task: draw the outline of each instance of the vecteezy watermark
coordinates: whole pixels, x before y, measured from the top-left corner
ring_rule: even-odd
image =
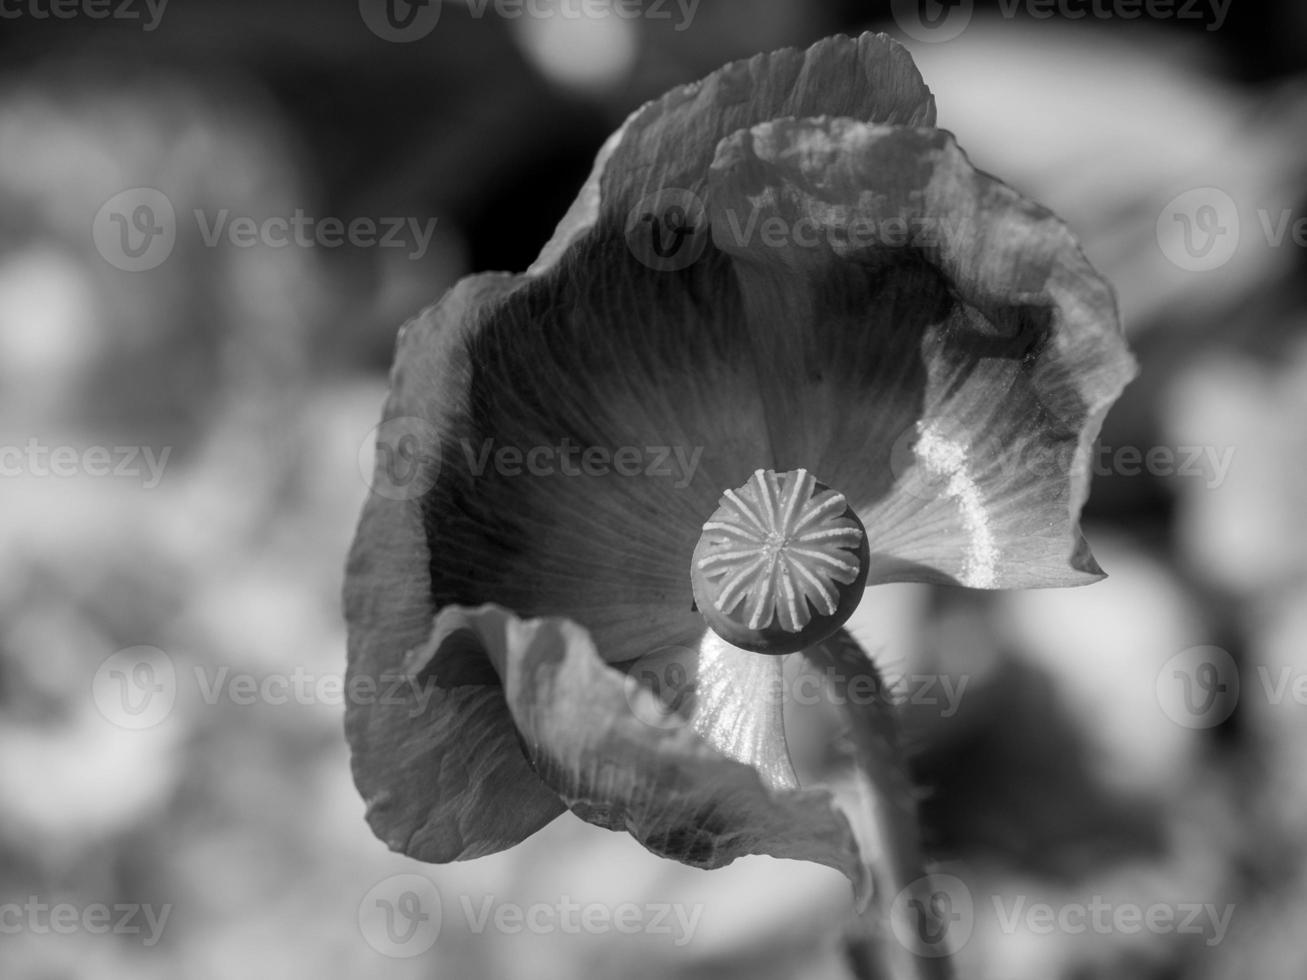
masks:
[[[434,217],[422,221],[413,217],[314,217],[297,208],[289,215],[258,217],[234,215],[227,207],[209,213],[197,208],[191,212],[204,247],[264,248],[407,248],[406,258],[421,259],[429,249],[437,221]],[[145,187],[125,190],[113,196],[97,211],[92,230],[93,240],[102,257],[116,268],[133,272],[149,271],[164,263],[174,250],[179,230],[176,212],[169,198],[157,189]]]
[[[971,679],[970,674],[950,675],[934,673],[884,674],[880,679],[869,673],[848,677],[832,666],[789,674],[779,672],[749,692],[751,702],[759,706],[795,705],[802,707],[825,704],[837,707],[886,704],[936,710],[943,719],[956,715]],[[629,665],[624,693],[633,715],[644,724],[660,729],[679,727],[687,723],[700,692],[699,670],[702,654],[690,647],[669,645],[650,652]]]
[[[955,953],[967,943],[975,926],[975,909],[970,890],[961,879],[949,874],[930,873],[919,877],[902,888],[895,897],[890,908],[890,923],[892,932],[901,945],[916,955],[925,958],[937,958]]]
[[[729,249],[750,247],[808,249],[822,248],[839,252],[877,247],[903,248],[908,246],[929,249],[950,248],[975,238],[975,222],[964,216],[927,213],[924,195],[919,191],[911,191],[902,200],[903,209],[894,205],[886,194],[861,202],[859,212],[841,220],[821,220],[807,214],[792,220],[774,213],[764,215],[760,205],[743,212],[733,208],[724,209],[713,225],[714,243]]]
[[[1166,661],[1155,679],[1155,692],[1159,705],[1168,718],[1185,728],[1202,729],[1218,726],[1232,715],[1240,696],[1240,677],[1237,664],[1228,652],[1217,646],[1206,645],[1187,648]]]
[[[479,19],[489,15],[505,20],[530,19],[596,20],[615,18],[626,20],[675,21],[672,28],[679,33],[691,25],[700,0],[461,0],[472,16]],[[409,43],[423,39],[433,31],[440,17],[440,0],[359,0],[360,15],[370,30],[383,40],[399,43]]]
[[[1096,894],[1087,903],[1073,902],[1054,905],[1043,902],[1030,903],[1025,895],[1010,900],[996,894],[992,899],[1000,930],[1009,935],[1023,930],[1034,935],[1068,934],[1133,935],[1145,932],[1162,935],[1169,934],[1201,936],[1207,947],[1218,945],[1225,938],[1235,907],[1231,904],[1219,906],[1210,903],[1175,903],[1157,902],[1145,905],[1132,902],[1111,902]]]
[[[791,219],[756,206],[743,210],[727,207],[710,222],[702,199],[689,190],[670,187],[645,196],[628,213],[624,231],[629,250],[643,264],[656,271],[680,271],[700,258],[710,238],[717,247],[732,251],[750,248],[785,249],[823,249],[841,252],[876,247],[942,249],[974,238],[974,222],[962,216],[926,213],[923,192],[911,191],[899,202],[892,202],[886,194],[865,202],[860,212],[845,219],[820,219],[806,215]]]
[[[395,43],[410,43],[418,41],[430,34],[439,20],[443,0],[359,0],[360,15],[368,29],[382,40]]]
[[[505,477],[638,477],[669,480],[673,489],[683,489],[693,481],[704,447],[659,445],[621,446],[583,445],[566,436],[553,444],[500,445],[490,438],[477,441],[464,436],[443,449],[439,432],[432,423],[416,417],[406,416],[384,420],[367,435],[358,452],[359,470],[370,490],[390,500],[411,500],[423,496],[435,485],[445,454],[456,450],[463,463],[463,471],[478,479],[490,473]]]
[[[434,486],[439,476],[442,456],[440,433],[432,423],[424,419],[411,416],[402,416],[384,420],[372,429],[359,446],[358,465],[365,483],[371,491],[389,500],[412,500],[422,497]]]
[[[113,19],[123,21],[140,21],[144,32],[151,32],[158,27],[169,0],[0,0],[0,19],[65,20],[84,18],[91,20]]]
[[[119,650],[104,660],[93,677],[91,691],[93,702],[106,719],[119,727],[138,730],[156,726],[171,713],[177,694],[177,673],[171,657],[157,647],[142,645]]]
[[[1258,665],[1256,672],[1265,699],[1272,706],[1282,705],[1286,699],[1299,706],[1307,706],[1307,671],[1297,670],[1289,665],[1283,665],[1273,671],[1269,665]]]
[[[98,903],[46,902],[35,896],[29,896],[22,902],[0,902],[0,934],[16,935],[20,933],[66,935],[86,933],[95,935],[142,936],[141,945],[152,948],[160,939],[172,909],[171,903],[159,905],[135,903]]]
[[[964,444],[960,439],[947,441],[951,451],[944,459],[933,459],[932,452],[945,442],[929,429],[915,425],[904,430],[890,447],[889,466],[905,493],[926,501],[957,494],[959,478],[980,483],[1007,485],[1018,482],[1068,476],[1080,466],[1078,443],[1065,441],[1052,444],[1031,440],[1015,442],[985,435]],[[1215,489],[1225,481],[1234,460],[1236,447],[1186,444],[1141,446],[1131,444],[1116,446],[1097,443],[1088,450],[1088,465],[1095,477],[1148,477],[1163,480],[1183,479],[1202,480],[1206,489]]]
[[[410,958],[423,954],[435,944],[440,934],[443,918],[443,903],[435,883],[424,875],[409,873],[391,876],[379,882],[365,894],[359,905],[357,915],[360,932],[368,945],[383,955],[395,958]]]
[[[1036,20],[1075,20],[1126,21],[1139,20],[1199,22],[1209,31],[1217,31],[1223,26],[1232,0],[998,0],[997,11],[1001,19],[1012,20],[1020,16]],[[970,25],[974,11],[974,0],[891,0],[891,14],[896,25],[909,37],[922,42],[939,43],[955,39]]]
[[[90,685],[93,702],[106,719],[119,727],[136,730],[154,727],[168,717],[176,704],[183,680],[194,684],[194,693],[204,705],[230,704],[241,707],[298,705],[309,706],[378,705],[388,707],[407,707],[410,718],[422,715],[435,691],[410,674],[346,675],[335,672],[317,673],[299,665],[287,672],[254,673],[234,670],[224,665],[193,664],[189,674],[179,671],[173,658],[157,647],[138,646],[121,650],[104,659]]]
[[[1176,266],[1187,271],[1201,272],[1219,268],[1228,262],[1236,252],[1240,237],[1240,218],[1237,206],[1229,195],[1216,187],[1199,187],[1183,192],[1168,202],[1158,217],[1155,230],[1158,244],[1164,256]]]
[[[434,882],[422,874],[398,874],[381,881],[367,892],[358,909],[358,924],[365,941],[380,954],[397,958],[411,958],[429,950],[437,942],[444,924],[461,917],[463,929],[475,935],[485,934],[644,935],[665,937],[676,947],[691,942],[704,909],[701,904],[575,901],[565,894],[552,901],[523,904],[486,895],[478,898],[462,894],[455,905],[446,905]]]
[[[1256,665],[1254,672],[1258,687],[1241,686],[1240,673],[1234,660],[1224,649],[1214,646],[1200,646],[1187,649],[1168,660],[1159,673],[1156,681],[1159,704],[1170,719],[1187,728],[1209,728],[1221,723],[1230,717],[1242,697],[1250,697],[1254,691],[1270,706],[1279,706],[1287,703],[1307,708],[1307,671],[1285,664],[1274,667],[1264,664]]]
[[[118,192],[101,206],[92,222],[92,236],[96,249],[105,260],[118,269],[130,272],[143,272],[157,267],[167,259],[175,247],[177,231],[176,214],[170,199],[158,189],[147,187],[137,187]]]
[[[1161,935],[1199,936],[1208,947],[1218,945],[1226,936],[1236,907],[1232,904],[1218,905],[1208,902],[1117,902],[1096,894],[1084,902],[1031,902],[1028,896],[990,896],[998,930],[1010,936],[1022,931],[1036,937],[1057,934],[1133,935],[1145,932]],[[934,873],[919,877],[901,889],[890,906],[890,925],[895,936],[906,949],[921,957],[938,957],[958,952],[971,937],[983,907],[976,902],[969,887],[957,876]]]
[[[624,20],[675,21],[672,29],[678,32],[686,30],[691,24],[701,0],[463,0],[474,18],[480,18],[489,13],[501,19],[512,20],[524,18],[539,19],[557,18],[563,20],[600,20],[612,18]]]
[[[1197,272],[1213,271],[1227,264],[1236,254],[1247,223],[1241,221],[1240,208],[1232,197],[1221,189],[1209,186],[1189,189],[1171,199],[1159,214],[1156,225],[1156,239],[1164,257],[1181,270]],[[1290,243],[1298,248],[1307,248],[1307,216],[1295,215],[1291,208],[1270,209],[1262,207],[1255,210],[1257,233],[1268,248],[1280,248]]]
[[[680,271],[694,263],[703,253],[709,237],[709,222],[703,201],[691,191],[678,188],[665,188],[641,198],[628,213],[624,233],[628,247],[635,258],[650,269],[662,272]]]
[[[361,216],[346,220],[336,217],[315,218],[297,207],[290,216],[275,216],[258,219],[247,216],[234,216],[225,208],[208,215],[198,208],[193,212],[204,244],[211,249],[225,243],[236,248],[268,247],[337,248],[348,245],[357,248],[407,248],[406,258],[420,259],[427,253],[438,220],[432,217],[422,221],[410,216],[371,217]]]
[[[468,469],[473,476],[481,477],[491,470],[501,476],[568,477],[602,477],[610,475],[672,480],[672,488],[683,489],[692,482],[703,451],[703,446],[692,447],[660,445],[626,446],[583,446],[564,436],[557,444],[539,444],[524,448],[517,446],[497,446],[492,438],[484,440],[478,445],[467,439],[458,440]]]
[[[1129,445],[1115,447],[1099,443],[1093,448],[1091,468],[1096,476],[1115,476],[1131,477],[1146,475],[1161,479],[1203,479],[1205,489],[1215,489],[1223,483],[1235,456],[1235,446],[1220,447],[1205,445],[1156,445],[1144,447]]]
[[[36,437],[30,437],[24,445],[0,445],[0,477],[67,478],[83,476],[99,478],[105,477],[141,480],[142,489],[154,489],[161,481],[172,447],[166,446],[157,451],[151,446],[96,446],[48,445]]]

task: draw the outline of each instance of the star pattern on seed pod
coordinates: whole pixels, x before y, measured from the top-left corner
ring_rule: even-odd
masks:
[[[780,474],[758,470],[744,487],[724,493],[721,506],[703,527],[707,540],[697,566],[707,579],[720,583],[714,600],[719,610],[755,629],[764,629],[776,621],[786,632],[797,632],[810,622],[813,609],[826,617],[834,614],[840,602],[840,588],[856,580],[859,569],[857,551],[864,535],[855,522],[844,516],[848,504],[840,492],[818,488],[815,480],[804,468]]]

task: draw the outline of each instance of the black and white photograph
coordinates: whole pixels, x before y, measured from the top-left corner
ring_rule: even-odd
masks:
[[[1307,7],[1296,0],[93,0],[0,0],[0,979],[44,980],[1301,980],[1307,976]]]

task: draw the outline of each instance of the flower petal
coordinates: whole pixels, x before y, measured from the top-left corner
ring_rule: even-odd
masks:
[[[494,600],[525,616],[567,614],[591,630],[606,660],[633,660],[661,647],[692,644],[703,630],[702,618],[694,611],[688,564],[703,523],[723,489],[744,481],[767,444],[752,368],[730,355],[747,351],[739,302],[724,262],[703,262],[671,276],[649,271],[619,241],[592,236],[571,249],[561,265],[486,308],[466,355],[474,365],[460,414],[441,430],[445,437],[440,478],[423,499],[426,531],[434,541],[431,586],[438,607]]]
[[[1133,373],[1110,287],[1092,270],[1063,223],[1000,182],[973,169],[947,132],[874,125],[847,119],[778,119],[735,134],[720,145],[709,190],[713,241],[734,258],[761,365],[775,365],[760,378],[768,394],[768,427],[782,467],[807,450],[809,467],[853,502],[873,544],[871,583],[898,580],[947,581],[979,588],[1081,584],[1101,575],[1079,533],[1077,518],[1088,491],[1090,450],[1105,413]]]
[[[367,500],[346,570],[345,614],[349,627],[346,724],[355,782],[368,806],[368,819],[375,833],[391,847],[428,861],[447,861],[489,853],[519,842],[563,811],[555,795],[539,781],[523,756],[494,671],[451,671],[455,650],[443,668],[445,679],[408,653],[427,639],[436,609],[430,581],[431,547],[424,527],[421,497],[407,494],[386,470],[386,424],[382,424],[374,491]],[[401,335],[385,419],[442,422],[455,412],[468,370],[463,341],[481,301],[513,290],[520,280],[506,276],[480,276],[464,280],[437,305],[406,326]],[[428,436],[435,429],[406,429],[425,443],[417,455],[418,465],[438,468],[439,448]],[[416,489],[434,476],[410,473]]]
[[[632,660],[656,648],[693,642],[703,625],[694,608],[686,566],[701,527],[722,492],[769,462],[770,446],[741,299],[729,262],[713,251],[689,268],[669,273],[652,269],[634,253],[622,229],[643,187],[703,189],[716,142],[732,130],[772,116],[833,106],[861,118],[929,122],[934,103],[904,49],[884,36],[828,39],[805,51],[785,50],[736,63],[641,108],[605,146],[590,180],[529,275],[486,301],[444,350],[459,363],[444,382],[451,390],[433,394],[432,372],[403,362],[431,363],[440,354],[416,350],[420,332],[400,349],[394,382],[413,415],[434,425],[441,451],[440,477],[421,500],[435,606],[496,600],[523,615],[568,614],[591,630],[606,660]],[[430,414],[422,410],[428,397],[438,402]]]
[[[672,188],[695,194],[702,192],[718,141],[736,131],[778,117],[829,114],[885,123],[931,127],[935,121],[934,99],[905,48],[887,35],[867,32],[858,37],[828,36],[805,50],[786,48],[727,64],[704,79],[672,90],[631,114],[601,149],[589,179],[532,268],[533,273],[555,264],[568,246],[605,217],[621,228],[642,197]]]
[[[524,620],[496,605],[475,608],[449,607],[437,618],[431,640],[436,648],[464,630],[475,632],[502,678],[507,702],[537,772],[580,817],[603,827],[628,831],[653,852],[702,868],[721,867],[746,853],[815,861],[840,870],[850,878],[858,895],[865,898],[870,877],[845,819],[833,809],[826,791],[768,788],[755,769],[715,751],[685,720],[651,725],[644,720],[660,713],[659,701],[635,680],[603,662],[586,630],[564,618]]]
[[[793,788],[799,785],[789,758],[784,727],[784,667],[787,656],[763,656],[731,645],[710,629],[705,628],[696,646],[674,646],[655,651],[635,661],[614,665],[657,698],[668,714],[645,720],[657,724],[685,719],[693,730],[720,754],[753,767],[770,788]]]

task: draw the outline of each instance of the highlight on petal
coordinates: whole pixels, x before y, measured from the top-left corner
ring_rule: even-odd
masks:
[[[603,662],[585,629],[562,617],[525,620],[494,604],[475,608],[450,607],[437,616],[431,641],[437,647],[466,630],[475,633],[502,680],[507,704],[536,772],[576,814],[596,825],[629,832],[652,852],[701,868],[718,868],[745,854],[760,854],[813,861],[838,869],[850,879],[860,900],[866,899],[870,875],[845,818],[834,809],[828,792],[769,786],[757,770],[715,749],[687,720],[652,726],[641,720],[662,710],[655,695],[641,687],[638,680]]]
[[[655,650],[632,661],[613,665],[639,684],[634,688],[627,686],[632,710],[642,722],[659,728],[686,724],[720,754],[753,767],[770,788],[794,788],[799,785],[789,758],[784,727],[784,656],[761,656],[730,644],[710,629],[704,629],[697,645],[673,646]],[[656,704],[644,696],[652,693]]]
[[[772,120],[734,134],[720,144],[708,190],[713,243],[733,259],[760,363],[760,382],[767,393],[768,427],[781,465],[808,448],[808,466],[847,496],[868,530],[873,565],[868,584],[896,580],[951,582],[981,588],[1083,584],[1102,575],[1079,534],[1078,516],[1088,492],[1091,447],[1106,412],[1135,370],[1121,334],[1112,290],[1088,264],[1063,222],[995,179],[974,169],[947,132],[824,118]]]
[[[921,428],[913,451],[926,479],[944,481],[938,495],[956,507],[961,532],[962,560],[958,581],[972,588],[996,588],[1000,553],[986,508],[985,497],[969,467],[967,448],[939,434],[936,425],[929,424]]]

